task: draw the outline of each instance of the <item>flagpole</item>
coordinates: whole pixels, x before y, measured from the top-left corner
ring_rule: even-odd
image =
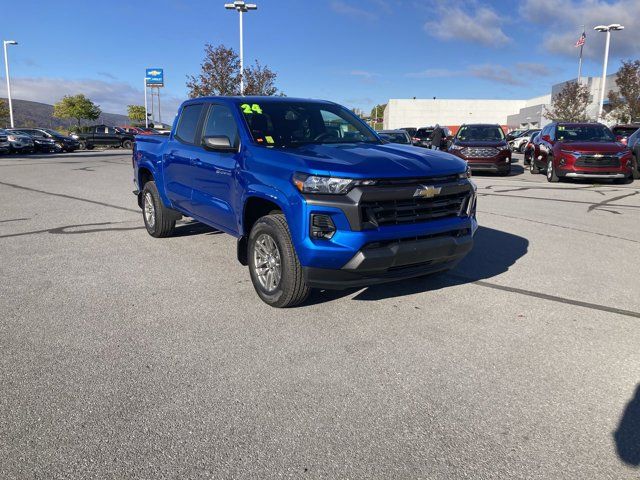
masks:
[[[578,76],[577,83],[580,84],[581,82],[582,63],[583,59],[583,53],[584,41],[583,41],[580,47],[579,65],[578,72]],[[586,35],[585,26],[586,25],[582,25],[583,29],[583,36]]]

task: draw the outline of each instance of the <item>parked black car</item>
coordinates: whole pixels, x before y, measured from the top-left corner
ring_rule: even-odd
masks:
[[[424,127],[416,130],[415,136],[415,141],[414,145],[427,148],[431,148],[431,138],[433,131],[433,127]]]
[[[28,153],[32,153],[35,149],[34,142],[31,136],[24,133],[18,130],[14,129],[7,129],[8,139],[10,146],[10,153],[17,153],[21,154]]]
[[[83,127],[79,131],[72,133],[72,137],[79,142],[81,148],[92,149],[97,146],[114,147],[119,147],[128,149],[132,149],[135,136],[117,127],[102,125],[93,125],[95,126]]]
[[[60,152],[64,151],[69,152],[73,152],[79,148],[79,142],[71,137],[63,135],[63,134],[51,129],[41,128],[17,128],[16,130],[33,137],[36,151],[41,151]]]

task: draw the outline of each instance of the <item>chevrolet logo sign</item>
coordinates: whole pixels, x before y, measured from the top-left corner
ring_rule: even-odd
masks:
[[[161,72],[157,70],[152,70],[147,73],[152,76],[157,76],[161,74]]]
[[[438,195],[441,191],[441,187],[429,186],[423,186],[421,185],[415,192],[413,196],[415,197],[428,198],[432,198]]]

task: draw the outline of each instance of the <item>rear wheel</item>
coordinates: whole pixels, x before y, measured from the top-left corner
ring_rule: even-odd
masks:
[[[90,144],[85,144],[85,148],[88,150],[90,150],[94,149],[94,145]]]
[[[638,159],[638,157],[634,154],[632,162],[632,178],[635,179],[640,179],[640,167]]]
[[[548,157],[546,176],[548,182],[555,183],[559,182],[559,178],[555,170],[553,159],[553,157]]]
[[[261,299],[270,306],[278,308],[283,308],[295,306],[303,302],[308,296],[310,289],[306,284],[301,266],[291,240],[290,234],[286,220],[283,214],[271,214],[260,218],[254,225],[248,238],[248,262],[251,279],[255,289]]]
[[[122,147],[126,149],[131,149],[132,147],[132,141],[130,140],[124,140],[122,144]]]
[[[159,195],[155,182],[150,181],[145,184],[142,194],[142,207],[144,223],[148,233],[152,236],[158,238],[167,237],[172,234],[175,228],[176,216],[173,211],[165,207]]]

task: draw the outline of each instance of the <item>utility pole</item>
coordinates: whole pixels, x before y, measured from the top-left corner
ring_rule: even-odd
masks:
[[[239,11],[239,32],[240,40],[239,38],[240,60],[240,95],[244,95],[244,78],[243,45],[243,14],[251,10],[257,10],[257,4],[248,4],[241,0],[237,0],[232,3],[225,4],[225,9],[234,10]]]
[[[10,81],[9,70],[8,58],[7,47],[9,45],[18,45],[18,42],[11,40],[7,41],[3,41],[4,54],[5,60],[5,66],[7,89],[7,93],[10,115],[10,124],[11,128],[14,128],[14,119],[12,102]]]
[[[624,26],[617,24],[612,24],[607,26],[601,25],[594,27],[594,30],[607,34],[606,38],[605,51],[604,61],[603,66],[603,72],[601,84],[601,92],[599,106],[596,120],[600,121],[603,115],[603,108],[605,92],[606,82],[606,78],[608,61],[610,42],[610,37],[611,31],[619,31],[624,29]]]

